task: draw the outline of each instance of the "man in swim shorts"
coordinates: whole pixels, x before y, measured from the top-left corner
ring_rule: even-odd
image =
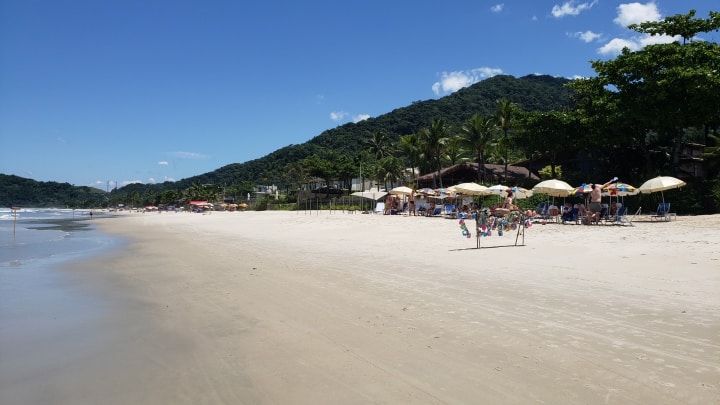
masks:
[[[592,224],[594,222],[599,222],[602,209],[601,203],[602,195],[602,189],[613,183],[617,181],[617,176],[609,181],[602,185],[596,184],[590,184],[591,189],[590,196],[590,201],[588,209],[591,214],[588,219],[588,224]]]

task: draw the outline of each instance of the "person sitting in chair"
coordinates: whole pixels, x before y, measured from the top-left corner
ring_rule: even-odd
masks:
[[[512,190],[508,189],[506,193],[506,197],[502,205],[501,204],[501,208],[512,210],[517,208],[513,203],[514,194],[513,194]]]

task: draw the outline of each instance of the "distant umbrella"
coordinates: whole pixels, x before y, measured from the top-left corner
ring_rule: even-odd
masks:
[[[470,182],[468,183],[463,183],[453,186],[453,188],[457,193],[471,195],[488,195],[487,188],[486,186],[481,185],[477,183]]]
[[[645,193],[661,192],[662,200],[664,204],[664,196],[663,191],[682,187],[686,185],[686,182],[671,176],[659,176],[645,182],[639,187],[639,191],[644,194]]]
[[[631,185],[626,183],[619,182],[611,184],[603,189],[603,194],[613,196],[618,196],[623,197],[629,195],[634,195],[639,193],[639,189]]]
[[[541,182],[535,185],[532,189],[535,193],[546,194],[550,196],[559,197],[566,197],[572,193],[575,189],[567,183],[563,181],[555,179],[549,179]]]
[[[513,192],[514,198],[518,199],[522,199],[527,198],[533,195],[535,193],[531,190],[530,190],[520,187],[513,187],[509,189]],[[503,193],[506,197],[507,193],[507,192]]]
[[[389,194],[396,195],[408,195],[413,193],[413,191],[411,188],[404,186],[400,186],[394,188],[389,191]]]

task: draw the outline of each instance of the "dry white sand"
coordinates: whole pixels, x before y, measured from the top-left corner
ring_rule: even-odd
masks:
[[[118,218],[98,220],[107,232],[132,238],[122,250],[75,266],[71,273],[108,303],[103,318],[77,333],[77,342],[60,346],[69,359],[45,371],[37,358],[35,370],[0,394],[8,403],[199,404],[530,404],[720,404],[720,216],[679,217],[676,222],[635,222],[635,227],[537,224],[525,231],[525,246],[514,246],[514,235],[482,238],[482,249],[475,249],[475,240],[463,238],[456,219],[350,214],[339,212],[248,212],[200,214],[128,214]]]

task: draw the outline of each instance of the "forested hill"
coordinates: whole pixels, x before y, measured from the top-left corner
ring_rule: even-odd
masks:
[[[543,75],[530,75],[519,78],[506,75],[489,78],[447,96],[434,100],[417,101],[408,106],[397,109],[383,115],[356,123],[350,123],[325,131],[303,144],[286,146],[261,158],[242,163],[228,165],[214,171],[171,183],[160,184],[153,187],[157,192],[167,188],[176,189],[188,188],[195,181],[204,184],[235,184],[243,181],[263,183],[265,179],[274,179],[284,170],[287,164],[296,162],[323,151],[332,151],[337,155],[346,155],[355,156],[361,151],[363,142],[374,132],[386,132],[392,141],[398,140],[399,136],[414,133],[425,127],[429,127],[432,119],[443,119],[457,129],[474,114],[479,113],[486,115],[495,113],[497,100],[505,98],[516,104],[525,111],[539,111],[564,110],[569,107],[571,91],[563,86],[570,80]],[[136,185],[125,186],[141,190],[148,186]]]
[[[18,206],[23,207],[88,208],[100,206],[108,200],[105,192],[99,189],[85,186],[74,186],[68,183],[46,182],[41,182],[13,175],[0,174],[0,207]]]

